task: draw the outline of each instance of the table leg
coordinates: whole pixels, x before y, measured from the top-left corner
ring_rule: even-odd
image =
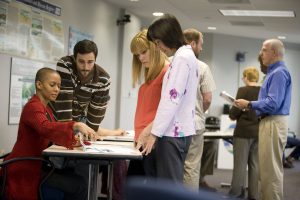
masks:
[[[113,161],[109,161],[108,168],[108,198],[106,199],[111,200],[112,200],[113,183]]]
[[[99,165],[97,164],[89,164],[89,175],[88,192],[88,200],[96,200],[98,199],[97,194],[97,183],[99,171]]]

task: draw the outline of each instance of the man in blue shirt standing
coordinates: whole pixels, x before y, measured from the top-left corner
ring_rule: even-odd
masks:
[[[260,91],[259,96],[257,101],[249,101],[242,99],[235,100],[235,104],[241,109],[255,109],[260,120],[259,129],[259,146],[258,150],[259,154],[259,167],[261,186],[262,200],[283,200],[283,168],[282,161],[283,151],[287,140],[288,126],[287,119],[290,110],[292,83],[290,74],[283,60],[284,53],[285,49],[283,43],[277,39],[270,39],[263,42],[261,53],[263,64],[268,66],[266,77]]]

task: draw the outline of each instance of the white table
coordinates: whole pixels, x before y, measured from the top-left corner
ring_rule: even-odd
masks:
[[[221,130],[215,131],[210,131],[204,132],[204,138],[207,139],[223,139],[227,141],[228,143],[228,139],[233,139],[233,129],[229,129],[225,131],[219,131]],[[226,165],[228,163],[233,163],[233,155],[230,155],[227,151],[222,145],[223,144],[219,143],[218,151],[217,164],[218,168],[220,168],[220,162],[223,166]],[[222,187],[229,187],[232,185],[229,183],[223,183],[222,181],[221,186]],[[222,166],[221,168],[223,168]]]
[[[136,149],[134,147],[132,142],[108,141],[98,141],[96,142],[92,142],[92,145],[89,146],[95,149],[88,149],[84,152],[82,147],[77,147],[72,150],[67,149],[61,146],[53,145],[43,151],[43,155],[48,156],[64,157],[88,160],[93,160],[91,161],[100,160],[105,160],[109,162],[109,173],[108,175],[109,179],[108,186],[109,184],[108,191],[108,199],[111,200],[112,198],[112,192],[113,170],[113,161],[117,160],[138,159],[142,159],[142,154]],[[89,165],[89,187],[88,200],[97,200],[97,182],[99,171],[99,166],[92,161]],[[93,171],[94,177],[91,177],[91,172]]]
[[[207,139],[232,139],[233,137],[233,131],[231,130],[225,131],[221,131],[217,130],[219,131],[208,131],[204,132],[204,138]]]
[[[135,131],[133,130],[127,130],[126,133],[126,135],[122,136],[106,136],[102,139],[105,141],[119,141],[128,142],[132,142],[134,141]]]

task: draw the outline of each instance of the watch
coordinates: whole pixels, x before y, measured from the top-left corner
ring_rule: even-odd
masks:
[[[252,105],[250,100],[247,106],[248,109],[252,109]]]

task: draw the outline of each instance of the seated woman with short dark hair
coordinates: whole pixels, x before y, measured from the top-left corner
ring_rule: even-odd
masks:
[[[26,156],[42,157],[42,151],[48,147],[51,142],[71,149],[76,142],[74,133],[79,131],[83,134],[90,137],[95,137],[95,131],[84,124],[80,122],[56,122],[54,118],[51,110],[48,106],[49,101],[54,101],[56,98],[60,90],[61,79],[59,74],[55,70],[48,68],[43,68],[37,71],[35,82],[36,93],[26,104],[23,109],[20,120],[19,125],[17,140],[10,155],[4,159],[7,160],[18,157],[28,157]],[[25,161],[12,164],[7,167],[7,177],[5,191],[5,196],[7,200],[16,199],[29,199],[33,200],[38,199],[38,189],[40,182],[42,170],[42,162]],[[74,194],[69,194],[65,192],[65,199],[85,199],[87,195],[87,187],[77,187],[76,189],[81,188],[81,190],[74,191]]]

